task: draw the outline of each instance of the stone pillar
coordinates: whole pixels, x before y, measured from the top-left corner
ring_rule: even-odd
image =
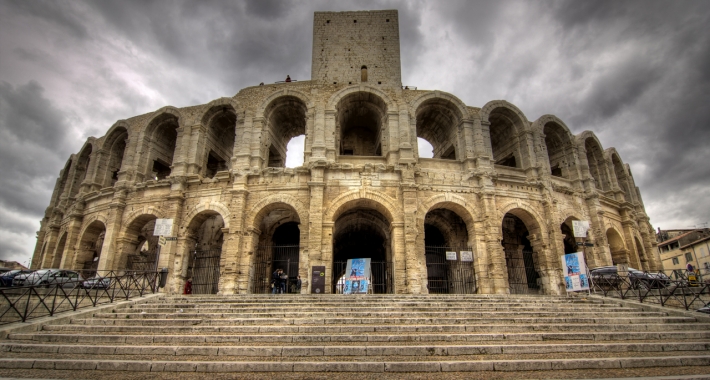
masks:
[[[406,104],[400,104],[399,107],[398,117],[399,137],[399,163],[402,164],[416,162],[414,150],[416,150],[416,123],[413,128],[410,120],[408,108]],[[415,124],[415,119],[411,121]]]
[[[311,165],[311,181],[308,182],[310,197],[308,221],[302,221],[301,228],[307,230],[307,240],[305,244],[308,261],[304,263],[302,257],[301,261],[305,264],[305,267],[300,267],[299,273],[303,281],[308,280],[308,286],[302,287],[302,292],[310,292],[310,270],[309,266],[316,265],[325,265],[322,249],[325,235],[323,224],[323,208],[325,184],[324,177],[325,164]],[[331,273],[326,270],[326,274]]]
[[[172,160],[170,177],[181,177],[187,174],[188,161],[188,157],[187,155],[190,149],[190,139],[192,131],[191,127],[179,126],[176,130],[177,132],[175,149],[173,153],[173,158]]]
[[[304,164],[310,162],[313,156],[313,147],[315,132],[315,107],[312,106],[307,109],[306,114],[305,140],[304,143]],[[325,148],[323,143],[323,146],[319,147],[319,151],[318,153],[321,157],[325,157]]]
[[[496,208],[495,192],[491,190],[482,192],[483,205],[484,230],[487,259],[486,257],[486,265],[487,281],[480,285],[483,294],[509,294],[508,271],[505,258],[505,253],[501,243],[502,237],[502,220],[498,219]]]
[[[100,174],[100,165],[106,159],[107,153],[102,149],[98,149],[90,154],[89,164],[86,171],[86,175],[80,186],[80,192],[84,194],[100,190],[103,186],[102,179],[97,178]]]
[[[419,285],[419,281],[415,278],[418,271],[416,268],[416,261],[413,255],[408,255],[406,251],[406,246],[408,243],[405,238],[405,228],[404,223],[398,222],[393,222],[390,227],[390,232],[393,267],[393,280],[394,292],[398,294],[411,293],[415,292],[414,288]],[[420,293],[420,289],[416,289],[416,294]]]
[[[419,234],[416,215],[418,206],[417,192],[414,186],[414,180],[412,170],[408,168],[402,171],[402,203],[404,219],[403,230],[404,234],[403,238],[403,246],[399,245],[395,240],[395,254],[398,249],[403,249],[405,257],[406,279],[406,292],[412,294],[417,294],[426,293],[422,279],[421,272],[422,261],[426,265],[425,257],[418,251],[416,242]],[[401,233],[400,230],[395,229],[392,235]]]
[[[45,232],[43,241],[46,245],[39,255],[34,255],[30,269],[37,269],[50,268],[54,255],[59,236],[60,229],[58,225],[50,225]]]
[[[118,262],[121,252],[117,250],[117,240],[121,232],[124,212],[126,205],[126,190],[119,190],[114,193],[113,199],[109,207],[109,213],[107,221],[105,236],[98,265],[98,270],[112,270],[125,269],[117,267]]]
[[[334,222],[330,221],[322,221],[322,227],[321,254],[321,261],[325,268],[326,283],[325,294],[329,294],[332,293],[333,281],[338,281],[334,278],[333,269],[333,236]],[[315,259],[314,264],[315,266]]]
[[[382,154],[387,160],[387,164],[394,165],[399,161],[400,143],[399,112],[398,110],[389,110],[387,114],[387,126],[384,132],[386,133],[381,140],[381,145]]]
[[[238,234],[231,232],[231,227],[229,228],[222,228],[221,230],[223,234],[223,241],[221,249],[220,264],[220,274],[218,288],[218,294],[225,295],[235,294],[237,271],[237,254],[240,240]]]
[[[337,146],[337,142],[340,140],[340,136],[336,136],[339,132],[339,131],[336,125],[336,120],[337,114],[335,110],[324,110],[324,120],[325,144],[326,160],[331,162],[335,161],[335,157],[339,154],[339,146]]]
[[[171,191],[164,203],[165,209],[165,218],[173,219],[173,228],[171,236],[176,236],[183,223],[182,217],[183,215],[184,198],[183,193],[185,185],[183,177],[171,178]],[[160,255],[158,259],[158,265],[157,269],[174,267],[169,263],[175,263],[177,246],[174,242],[169,242],[165,246],[161,247]],[[166,286],[162,291],[167,291],[173,287],[175,282],[181,283],[180,273],[168,273],[168,281]]]
[[[311,136],[312,142],[311,154],[310,161],[316,161],[325,159],[326,155],[326,133],[325,110],[322,105],[316,105],[313,109],[314,116],[313,120],[309,119],[309,125],[312,125],[313,131]]]
[[[64,248],[64,253],[62,256],[62,260],[60,264],[60,268],[69,269],[78,269],[76,260],[78,248],[77,244],[83,220],[83,205],[79,204],[82,202],[76,202],[69,214],[69,220],[67,230],[67,239]]]
[[[228,262],[235,262],[234,282],[232,289],[232,294],[243,294],[247,292],[247,288],[240,285],[249,283],[249,256],[247,252],[252,253],[252,246],[247,248],[244,244],[244,240],[248,233],[244,218],[247,197],[249,194],[245,187],[246,176],[240,176],[234,175],[234,189],[232,189],[232,202],[229,211],[232,216],[229,226],[232,236],[232,240],[226,250],[222,247],[222,255],[226,253]]]
[[[185,147],[185,151],[186,175],[195,175],[200,174],[204,164],[203,160],[205,160],[205,143],[207,131],[207,128],[201,124],[196,124],[186,129],[189,131],[184,138],[185,138],[187,144]]]
[[[264,121],[263,117],[253,117],[253,124],[251,129],[250,150],[250,168],[253,170],[259,170],[263,168],[265,159],[264,152],[269,148],[264,146],[264,142],[267,138],[264,129]]]

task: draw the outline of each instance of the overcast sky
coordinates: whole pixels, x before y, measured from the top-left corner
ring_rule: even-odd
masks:
[[[286,73],[299,80],[310,79],[313,11],[399,9],[403,84],[450,92],[472,106],[480,107],[490,100],[505,99],[519,107],[531,122],[545,114],[558,115],[575,134],[592,129],[606,148],[615,146],[624,162],[630,164],[654,228],[689,228],[710,221],[710,1],[439,1],[160,1],[74,1],[0,0],[0,258],[28,262],[35,246],[35,235],[59,172],[71,154],[78,151],[88,136],[101,137],[115,121],[150,112],[166,105],[180,107],[206,103],[222,96],[233,96],[243,87],[285,79]]]

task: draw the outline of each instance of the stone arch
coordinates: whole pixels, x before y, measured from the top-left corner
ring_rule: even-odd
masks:
[[[613,226],[606,229],[606,238],[612,258],[612,265],[621,264],[629,264],[629,259],[628,255],[629,251],[626,246],[626,243],[623,238],[623,234],[616,229],[617,228]]]
[[[68,197],[75,197],[80,191],[82,183],[86,180],[91,180],[91,175],[90,171],[92,164],[93,153],[98,150],[94,139],[90,137],[84,144],[78,154],[73,157],[73,169],[71,174],[70,172],[71,179],[70,180]]]
[[[59,180],[55,189],[52,200],[51,205],[54,207],[58,207],[62,199],[68,197],[68,184],[70,184],[68,180],[72,168],[73,160],[71,157],[67,161],[63,169],[60,171]]]
[[[181,128],[184,121],[180,112],[177,108],[170,106],[166,106],[154,112],[148,121],[142,129],[138,146],[138,151],[143,152],[138,161],[139,174],[148,179],[163,179],[170,175],[172,171],[171,167],[179,151],[179,144],[177,140],[178,130]]]
[[[417,109],[425,102],[435,99],[440,99],[448,102],[454,106],[457,109],[458,115],[461,119],[468,119],[469,115],[466,106],[464,102],[454,95],[446,92],[438,91],[430,91],[421,95],[410,101],[409,106],[411,114],[415,114]]]
[[[540,238],[547,235],[547,229],[544,223],[537,222],[539,221],[546,220],[534,208],[526,202],[515,201],[511,201],[501,205],[498,209],[498,219],[501,221],[506,214],[510,213],[521,219],[531,233],[541,234],[535,238]],[[538,231],[534,233],[533,229]]]
[[[197,157],[191,158],[201,166],[200,174],[207,178],[213,178],[217,172],[229,170],[234,152],[234,148],[236,141],[237,113],[237,109],[231,98],[221,98],[208,104],[208,106],[201,119],[201,124],[203,127],[204,135],[200,137],[196,151]]]
[[[246,250],[250,252],[244,263],[250,269],[249,288],[251,293],[267,293],[273,291],[270,287],[271,275],[276,269],[283,269],[289,277],[289,282],[295,283],[297,275],[304,276],[308,266],[307,256],[303,251],[307,236],[308,212],[304,205],[295,197],[284,194],[277,194],[266,197],[253,206],[245,220],[245,224],[251,236],[246,241]],[[291,288],[287,283],[285,291],[290,292]]]
[[[607,167],[601,143],[593,132],[589,131],[585,131],[576,136],[577,143],[583,147],[586,153],[587,168],[589,177],[593,178],[595,182],[595,187],[600,191],[607,191],[611,190]]]
[[[176,272],[192,279],[192,294],[217,294],[220,288],[220,273],[226,264],[223,259],[222,251],[224,238],[226,215],[214,210],[214,207],[208,208],[201,207],[200,211],[193,209],[184,220],[188,221],[182,227],[180,235],[186,239],[179,245],[178,250],[182,250],[184,254],[176,256]]]
[[[97,178],[104,187],[109,187],[114,185],[119,178],[119,172],[121,172],[124,165],[125,152],[130,134],[130,127],[124,120],[118,120],[109,130],[104,137],[101,149],[105,155],[99,165],[99,173],[97,173]]]
[[[380,192],[368,190],[363,191],[357,190],[353,190],[340,195],[333,200],[331,204],[324,213],[324,222],[335,222],[342,213],[353,207],[361,207],[374,209],[382,214],[391,223],[403,221],[402,215],[396,202],[386,194]]]
[[[280,90],[276,91],[271,94],[260,103],[256,110],[255,115],[260,116],[266,117],[266,111],[269,106],[276,100],[281,97],[288,96],[293,97],[298,99],[305,104],[307,108],[315,107],[310,97],[306,94],[298,90],[285,88]]]
[[[572,177],[570,171],[575,170],[577,165],[574,154],[575,141],[573,136],[564,122],[554,115],[543,115],[531,125],[532,130],[544,134],[544,148],[546,152],[546,157],[541,157],[542,162],[548,161],[549,165],[550,174],[554,176],[570,179]]]
[[[536,293],[541,292],[550,294],[558,292],[561,272],[559,260],[553,257],[548,248],[547,233],[545,224],[540,222],[543,218],[527,203],[510,202],[500,208],[499,216],[501,221],[501,240],[508,276],[509,293]]]
[[[144,135],[148,136],[152,135],[155,129],[159,125],[163,118],[170,117],[175,118],[178,122],[178,126],[182,126],[183,121],[182,115],[179,109],[175,107],[171,106],[165,106],[152,113],[148,121],[143,129]]]
[[[442,194],[437,194],[428,198],[419,204],[418,207],[417,218],[423,222],[426,213],[434,209],[445,208],[455,212],[469,225],[469,224],[473,225],[474,221],[480,215],[476,211],[476,206],[470,203],[464,198],[458,195],[450,193],[446,193]]]
[[[326,110],[330,110],[335,111],[337,106],[344,97],[358,92],[362,92],[372,94],[380,98],[386,105],[388,110],[397,110],[397,103],[390,98],[386,93],[375,87],[362,84],[358,85],[354,85],[346,87],[334,93],[329,99],[327,103]]]
[[[383,152],[387,152],[387,137],[389,110],[391,110],[384,99],[376,94],[366,91],[356,91],[342,97],[336,106],[335,119],[335,143],[340,155],[371,156],[382,156]]]
[[[144,261],[148,262],[154,260],[155,250],[157,248],[158,238],[147,231],[143,231],[149,224],[154,223],[156,219],[165,218],[164,213],[156,209],[152,206],[145,206],[134,210],[124,217],[125,222],[122,224],[122,228],[117,241],[117,247],[114,256],[110,260],[106,267],[119,270],[129,269],[134,270],[145,270],[149,268],[137,267],[132,267],[128,256],[137,257],[138,255],[147,256]],[[148,249],[141,249],[146,244],[148,245]],[[173,226],[174,231],[177,228]]]
[[[258,224],[262,218],[274,209],[282,205],[286,205],[293,209],[298,216],[299,220],[299,223],[306,223],[308,220],[308,210],[302,202],[297,198],[287,194],[273,194],[262,199],[252,206],[245,220],[245,225],[254,228],[258,228]]]
[[[524,148],[523,132],[528,129],[528,121],[524,114],[514,105],[504,100],[490,101],[483,107],[479,113],[482,121],[489,123],[489,131],[491,151],[494,163],[499,165],[520,168],[524,168],[529,165],[530,160]]]
[[[198,204],[191,208],[184,219],[184,220],[191,221],[195,219],[199,214],[206,212],[213,212],[221,215],[224,221],[224,228],[229,228],[229,222],[231,218],[229,210],[227,206],[220,202],[208,201],[210,202],[202,202]]]
[[[238,110],[238,105],[236,101],[232,98],[225,97],[221,97],[210,102],[205,105],[203,109],[204,110],[200,119],[201,124],[205,126],[209,124],[212,118],[220,111],[222,107],[229,107],[234,110]]]
[[[625,200],[630,202],[633,201],[631,188],[628,180],[630,176],[620,156],[614,147],[609,147],[604,152],[604,159],[611,164],[611,175],[613,175],[620,190],[624,191]]]
[[[79,236],[80,236],[73,265],[73,269],[82,270],[95,271],[98,266],[98,261],[101,255],[106,231],[106,218],[100,215],[88,219],[90,220],[85,222]],[[91,277],[88,272],[86,277]]]
[[[632,238],[634,242],[636,250],[638,257],[638,262],[640,265],[639,270],[646,271],[650,270],[650,261],[647,253],[642,242],[643,240],[639,233],[635,232]]]
[[[68,237],[68,232],[64,231],[60,231],[58,242],[55,248],[51,259],[51,263],[47,261],[42,267],[49,268],[58,268],[61,266],[66,249],[66,245]]]
[[[460,124],[468,115],[464,104],[457,98],[449,94],[434,91],[420,96],[412,102],[412,113],[415,117],[416,123],[416,134],[418,138],[422,138],[433,146],[433,158],[457,159],[457,152],[460,156],[462,150],[460,144],[461,139],[458,133]]]
[[[264,123],[263,127],[267,137],[262,141],[263,149],[267,155],[266,159],[268,167],[284,167],[286,162],[287,147],[292,138],[303,135],[307,135],[307,123],[312,107],[309,99],[302,93],[295,91],[288,91],[285,89],[270,96],[267,103],[260,108],[258,116],[263,116]]]

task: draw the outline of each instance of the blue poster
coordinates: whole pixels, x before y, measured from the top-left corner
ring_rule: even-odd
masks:
[[[370,258],[360,258],[356,259],[348,259],[345,276],[345,282],[343,290],[343,294],[367,294],[369,286],[370,276]]]
[[[567,254],[562,256],[562,266],[565,283],[566,291],[570,292],[574,291],[589,290],[589,284],[586,267],[583,254],[582,252],[575,252],[577,253]]]

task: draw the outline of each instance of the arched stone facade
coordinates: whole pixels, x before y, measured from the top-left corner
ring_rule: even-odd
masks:
[[[427,264],[427,229],[430,242],[473,252],[471,290],[483,294],[528,291],[557,294],[563,291],[559,256],[571,250],[570,220],[587,220],[592,225],[586,240],[595,246],[584,249],[589,263],[596,266],[611,265],[614,260],[633,263],[648,271],[661,269],[653,232],[630,170],[614,147],[605,149],[591,130],[573,136],[565,122],[555,115],[543,115],[532,123],[515,104],[497,99],[477,108],[446,92],[404,88],[393,78],[401,78],[398,53],[373,52],[358,58],[363,62],[341,61],[338,53],[350,38],[315,41],[324,51],[322,56],[314,56],[314,79],[247,87],[235,94],[200,105],[179,108],[168,106],[147,114],[117,121],[102,138],[89,138],[79,152],[70,157],[59,176],[37,240],[33,267],[74,266],[89,259],[77,254],[92,243],[99,270],[132,270],[141,265],[169,269],[168,292],[179,292],[199,257],[218,257],[218,283],[208,291],[224,294],[263,292],[263,275],[275,265],[274,247],[290,246],[289,263],[297,261],[289,274],[304,279],[303,293],[312,291],[308,279],[313,266],[324,266],[329,279],[336,264],[358,252],[351,247],[363,247],[362,257],[378,254],[388,282],[377,288],[380,292],[427,293],[430,288]],[[283,166],[288,138],[305,135],[304,164],[292,169]],[[157,219],[173,219],[173,238],[158,253],[151,229]],[[371,12],[373,30],[396,40],[398,36],[386,20],[396,16],[396,12]],[[416,152],[417,136],[434,144],[434,158],[423,159]],[[519,284],[510,263],[521,257],[532,274]],[[203,253],[220,250],[219,256]],[[345,17],[336,12],[327,17]]]

